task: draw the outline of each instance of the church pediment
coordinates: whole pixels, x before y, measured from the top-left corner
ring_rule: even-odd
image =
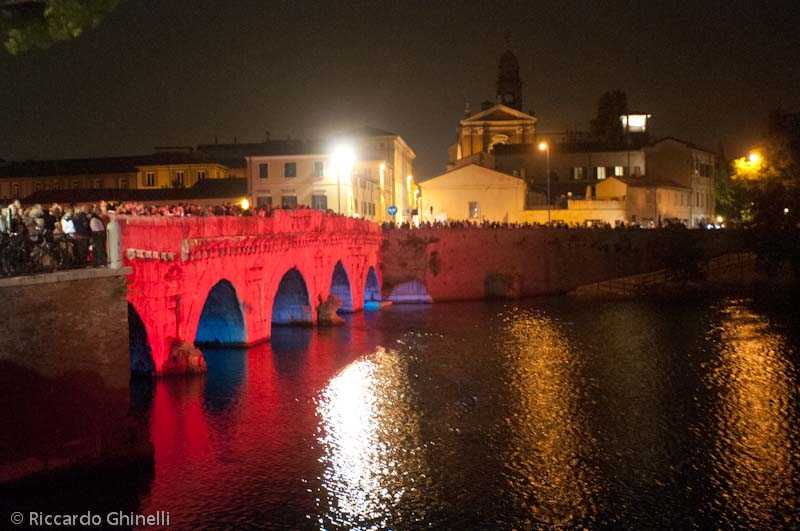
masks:
[[[502,104],[497,104],[492,107],[475,114],[466,118],[460,122],[464,125],[474,124],[485,122],[501,122],[506,121],[511,122],[528,121],[534,123],[538,120],[535,117]]]

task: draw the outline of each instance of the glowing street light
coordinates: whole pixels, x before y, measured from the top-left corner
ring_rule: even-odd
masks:
[[[546,156],[546,167],[547,189],[547,202],[548,222],[548,226],[551,222],[551,209],[550,176],[550,147],[548,142],[544,141],[538,143],[538,147],[539,151],[545,152]]]
[[[350,144],[339,144],[334,147],[331,156],[332,162],[336,173],[337,181],[337,205],[338,213],[342,214],[341,203],[341,180],[343,174],[350,176],[354,165],[356,161],[356,155],[355,150]]]
[[[247,198],[243,198],[240,203],[240,206],[243,211],[245,211],[249,210],[250,206],[250,202],[249,201]]]
[[[760,165],[763,159],[762,155],[759,153],[755,151],[751,151],[748,155],[748,161],[749,161],[751,165]]]
[[[788,215],[790,210],[788,207],[785,207],[783,210],[784,215]]]

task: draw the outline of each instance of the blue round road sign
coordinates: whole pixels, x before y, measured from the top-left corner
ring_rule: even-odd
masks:
[[[387,210],[389,215],[394,216],[397,212],[397,207],[394,205],[390,205]]]

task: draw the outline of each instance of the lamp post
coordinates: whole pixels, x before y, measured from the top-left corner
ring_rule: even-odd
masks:
[[[551,222],[551,203],[550,180],[550,147],[548,142],[543,141],[538,144],[539,151],[545,152],[546,158],[547,199],[548,227]]]

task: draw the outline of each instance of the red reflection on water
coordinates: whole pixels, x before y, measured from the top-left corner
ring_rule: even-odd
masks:
[[[315,397],[341,369],[356,358],[373,350],[382,333],[359,313],[348,326],[320,330],[279,328],[273,332],[273,340],[250,349],[206,352],[210,372],[205,378],[165,379],[156,382],[149,426],[155,450],[155,473],[150,494],[142,501],[142,511],[170,510],[172,522],[181,527],[201,523],[203,516],[213,514],[216,521],[244,524],[262,520],[264,514],[280,514],[281,507],[306,502],[296,500],[296,491],[305,490],[303,482],[318,480],[320,454],[314,443],[319,424],[315,404]],[[244,514],[228,514],[232,507],[241,507],[241,496],[247,497],[255,520]]]

